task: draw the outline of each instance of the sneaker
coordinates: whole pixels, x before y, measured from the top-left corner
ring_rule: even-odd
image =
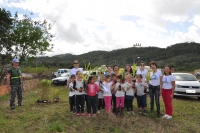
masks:
[[[88,116],[91,117],[91,114],[89,112]]]
[[[129,114],[131,114],[131,112],[129,111],[126,112]]]
[[[132,114],[135,115],[134,111],[131,111]]]
[[[100,110],[98,110],[97,112],[99,115],[100,111]]]
[[[144,110],[143,113],[143,115],[146,115],[146,110]]]
[[[93,117],[96,117],[96,114],[93,114]]]
[[[80,113],[77,113],[76,116],[80,116]]]
[[[166,114],[161,118],[167,118],[168,115]]]
[[[172,116],[169,116],[169,115],[165,118],[168,119],[172,119]]]
[[[85,116],[85,113],[80,114],[83,116]]]
[[[139,113],[142,114],[142,110],[139,110]]]

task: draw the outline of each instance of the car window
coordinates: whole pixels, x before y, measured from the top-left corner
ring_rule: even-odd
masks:
[[[196,80],[195,76],[188,74],[173,74],[173,76],[174,76],[176,81],[197,81],[197,78]]]

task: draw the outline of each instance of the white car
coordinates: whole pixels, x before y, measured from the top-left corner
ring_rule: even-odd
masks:
[[[52,84],[59,85],[66,85],[70,75],[70,73],[64,73],[59,76],[61,77],[53,78],[52,80]]]
[[[182,96],[197,97],[199,101],[200,99],[200,81],[198,81],[196,77],[193,75],[189,73],[172,73],[172,74],[175,78],[175,85],[176,83],[174,94],[176,96]]]

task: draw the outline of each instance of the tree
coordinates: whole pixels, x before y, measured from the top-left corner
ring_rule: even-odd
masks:
[[[12,45],[11,41],[10,37],[11,39],[11,35],[12,23],[11,14],[10,12],[5,10],[5,9],[0,8],[0,19],[1,17],[0,22],[0,84],[2,84],[6,74],[7,66],[12,58],[11,53],[12,55],[12,51],[11,47]]]
[[[34,20],[26,15],[23,16],[23,18],[18,17],[17,11],[14,18],[12,34],[12,40],[14,44],[14,50],[13,48],[14,55],[20,58],[20,61],[24,61],[28,59],[30,57],[34,57],[38,55],[42,55],[44,52],[51,51],[53,47],[53,44],[50,44],[54,36],[49,32],[51,29],[53,25],[52,24],[47,22],[48,21],[44,19],[43,21],[38,20]]]

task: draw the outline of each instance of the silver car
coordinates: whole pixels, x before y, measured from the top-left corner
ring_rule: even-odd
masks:
[[[200,83],[195,76],[189,73],[172,73],[172,74],[175,78],[175,85],[176,83],[174,94],[176,96],[181,96],[198,97],[198,100],[200,100]]]

